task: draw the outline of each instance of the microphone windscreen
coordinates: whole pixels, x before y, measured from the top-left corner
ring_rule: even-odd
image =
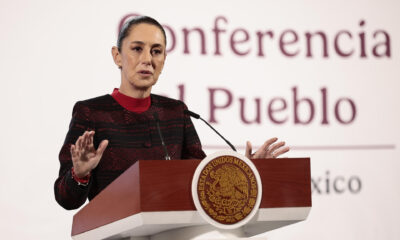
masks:
[[[185,111],[184,109],[184,113],[193,117],[197,119],[201,118],[200,117],[200,115],[195,113],[191,111],[186,109]]]

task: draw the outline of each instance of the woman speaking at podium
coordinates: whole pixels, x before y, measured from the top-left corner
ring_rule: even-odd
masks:
[[[115,89],[112,93],[76,103],[73,109],[72,118],[66,138],[59,155],[60,166],[59,175],[54,185],[56,201],[63,207],[67,209],[75,209],[84,204],[87,198],[90,200],[139,159],[146,160],[164,159],[166,155],[172,159],[202,159],[206,156],[202,149],[200,141],[189,115],[183,113],[187,108],[183,102],[160,96],[151,93],[152,86],[156,83],[162,71],[166,57],[166,37],[163,27],[155,19],[145,16],[141,16],[128,20],[121,29],[118,38],[117,46],[112,47],[112,55],[115,63],[121,71],[121,83],[119,89]],[[288,151],[289,147],[284,147],[284,142],[275,143],[277,139],[273,138],[267,141],[255,154],[251,154],[251,144],[247,141],[246,156],[250,158],[257,158],[276,157]],[[163,140],[167,147],[167,154],[162,144]],[[162,132],[162,140],[158,131]]]

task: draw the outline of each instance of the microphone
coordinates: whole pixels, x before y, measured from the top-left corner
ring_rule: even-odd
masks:
[[[184,114],[190,115],[190,116],[201,120],[206,124],[216,133],[230,146],[233,150],[237,152],[236,148],[226,139],[215,129],[206,121],[202,118],[201,119],[200,115],[189,110],[185,109],[184,112]]]
[[[153,115],[154,119],[155,119],[158,132],[161,142],[162,146],[164,150],[165,156],[165,160],[171,160],[170,155],[169,157],[168,151],[165,144],[160,128],[159,123],[158,113],[156,112],[154,112]]]

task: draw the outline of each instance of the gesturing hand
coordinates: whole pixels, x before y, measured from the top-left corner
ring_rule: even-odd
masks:
[[[280,142],[274,143],[279,139],[275,137],[268,140],[253,154],[252,151],[252,146],[250,142],[248,140],[246,143],[246,149],[245,153],[246,157],[250,159],[263,158],[275,158],[289,151],[289,147],[287,145],[285,148],[285,142]]]
[[[93,141],[93,137],[95,133],[94,131],[85,131],[83,135],[78,138],[75,145],[71,145],[71,149],[70,150],[75,174],[78,178],[82,178],[88,175],[98,164],[108,144],[108,140],[103,140],[100,144],[97,150],[94,148]]]

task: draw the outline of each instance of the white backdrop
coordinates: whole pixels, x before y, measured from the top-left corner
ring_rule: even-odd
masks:
[[[110,48],[115,44],[118,24],[126,14],[138,13],[152,16],[172,29],[175,37],[175,46],[169,53],[163,73],[153,92],[177,98],[184,87],[184,100],[191,109],[209,120],[214,113],[214,125],[242,151],[246,140],[251,140],[254,146],[275,135],[284,140],[293,148],[286,156],[291,157],[311,156],[313,185],[313,207],[309,218],[304,222],[269,232],[265,236],[270,239],[399,239],[398,221],[400,196],[399,149],[400,98],[396,93],[400,90],[399,1],[310,1],[202,1],[190,3],[186,1],[100,1],[0,0],[0,25],[1,35],[0,54],[1,104],[2,108],[0,162],[0,230],[2,239],[70,239],[72,216],[77,211],[66,211],[54,201],[53,185],[58,173],[58,153],[67,131],[73,105],[77,101],[108,93],[119,86],[119,71],[112,61]],[[223,142],[207,128],[196,121],[197,129],[207,154],[226,147]],[[186,46],[184,31],[197,28],[204,33],[203,54],[198,32],[190,32]],[[318,32],[327,38],[325,48],[320,35],[314,35],[308,41],[307,35]],[[310,123],[300,124],[311,117],[310,100],[315,108]],[[244,118],[252,123],[245,123],[241,116],[241,97],[244,104]],[[259,103],[259,119],[255,123],[256,112],[256,98]],[[219,39],[217,45],[215,23],[218,17]],[[232,98],[231,104],[224,108],[229,92]],[[353,53],[346,58],[339,53]],[[166,31],[172,44],[171,31]]]

